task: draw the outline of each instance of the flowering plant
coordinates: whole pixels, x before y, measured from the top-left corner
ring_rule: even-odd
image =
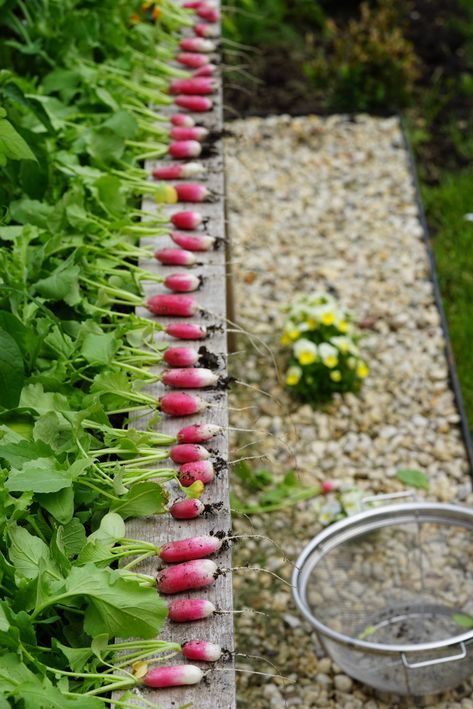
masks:
[[[286,376],[286,385],[304,399],[310,402],[322,401],[330,398],[334,392],[354,392],[358,391],[364,378],[369,374],[369,370],[359,351],[358,344],[359,338],[353,327],[351,314],[342,308],[330,294],[318,292],[300,296],[287,309],[288,314],[281,340],[282,345],[292,345]]]

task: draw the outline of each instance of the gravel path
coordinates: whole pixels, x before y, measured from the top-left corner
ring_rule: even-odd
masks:
[[[233,122],[228,126],[234,135],[226,140],[229,218],[237,323],[259,339],[240,334],[232,360],[233,376],[270,394],[268,398],[243,385],[235,385],[231,405],[244,410],[233,412],[233,426],[256,429],[257,433],[235,435],[233,457],[266,456],[251,463],[269,468],[279,479],[292,467],[306,484],[331,478],[354,483],[372,494],[405,490],[394,474],[400,466],[424,469],[430,480],[429,498],[473,504],[458,416],[449,385],[438,313],[435,306],[412,181],[398,120],[360,116],[353,121],[343,116],[290,118],[284,116]],[[266,613],[259,615],[235,615],[238,651],[267,657],[291,682],[244,673],[239,675],[240,706],[254,709],[332,707],[347,709],[430,706],[447,709],[473,706],[473,690],[469,684],[445,696],[412,701],[382,697],[353,682],[316,647],[314,636],[293,605],[289,588],[268,575],[235,572],[236,602]],[[273,359],[262,347],[270,346],[279,369],[284,361],[278,342],[284,318],[281,307],[297,293],[329,288],[354,314],[364,333],[361,348],[371,370],[360,395],[339,397],[328,407],[316,411],[293,400],[282,387]],[[266,534],[283,545],[289,558],[295,559],[305,543],[320,529],[312,500],[281,512],[234,520],[238,532]],[[257,563],[289,579],[291,566],[269,541],[253,539],[235,547],[235,565]],[[269,664],[240,657],[240,668],[274,672]],[[249,503],[255,501],[235,483],[234,493]]]

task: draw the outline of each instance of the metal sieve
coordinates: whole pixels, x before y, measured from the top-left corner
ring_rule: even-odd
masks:
[[[325,650],[348,675],[381,691],[407,695],[422,695],[440,692],[457,686],[473,673],[473,510],[459,506],[433,503],[398,503],[364,511],[330,526],[314,538],[299,556],[293,576],[294,597],[299,608],[314,628]]]

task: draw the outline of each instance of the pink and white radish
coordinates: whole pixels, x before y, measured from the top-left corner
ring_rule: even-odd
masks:
[[[195,264],[197,259],[193,253],[183,249],[166,248],[156,251],[154,255],[157,260],[164,265],[189,266]]]
[[[187,1],[183,3],[182,7],[188,9],[192,9],[196,10],[202,3],[205,0],[187,0]]]
[[[170,392],[162,396],[159,401],[161,410],[168,415],[176,417],[188,416],[191,415],[196,414],[205,409],[209,405],[204,400],[197,396],[184,392]]]
[[[219,378],[217,374],[209,369],[203,368],[177,368],[164,371],[162,375],[162,382],[167,386],[178,388],[183,388],[198,389],[213,386],[217,383]]]
[[[200,325],[192,323],[172,323],[166,326],[165,331],[167,334],[177,339],[188,340],[200,340],[206,338],[207,334],[207,329],[204,325]]]
[[[198,684],[204,676],[203,672],[198,666],[183,664],[181,665],[156,667],[148,671],[144,677],[140,680],[146,687],[157,689],[162,688],[193,685]]]
[[[166,277],[164,281],[165,287],[175,292],[180,292],[180,293],[196,291],[202,283],[202,278],[193,274],[185,273],[174,273]]]
[[[211,110],[213,106],[212,100],[204,96],[178,95],[174,100],[175,104],[180,107],[194,112],[206,112]]]
[[[201,142],[208,136],[209,132],[206,128],[199,126],[174,126],[170,132],[170,136],[175,140],[180,141],[195,140]]]
[[[188,230],[194,230],[198,228],[203,222],[203,218],[201,214],[197,212],[193,211],[183,211],[175,213],[171,216],[171,221],[174,226],[179,229]]]
[[[188,52],[179,53],[176,57],[176,61],[181,64],[189,68],[197,69],[209,63],[210,63],[210,58],[204,54],[198,53]]]
[[[218,68],[214,63],[209,63],[204,65],[193,71],[192,76],[195,77],[207,77],[214,76],[216,73]]]
[[[193,28],[195,35],[199,38],[215,38],[219,36],[220,32],[219,26],[217,25],[202,23],[197,23]]]
[[[172,240],[183,249],[193,252],[206,252],[213,248],[215,244],[215,238],[205,235],[194,235],[182,233],[174,231],[171,235]]]
[[[170,87],[170,92],[173,94],[196,95],[209,95],[215,92],[216,85],[213,79],[208,77],[195,77],[187,79],[176,79],[171,82]]]
[[[194,296],[177,294],[159,294],[149,298],[146,303],[147,307],[152,313],[156,315],[178,317],[191,317],[201,309]]]
[[[181,39],[180,43],[180,47],[184,52],[197,53],[202,53],[207,54],[215,51],[216,47],[215,43],[211,41],[203,39],[199,37],[193,38],[185,38]]]
[[[193,140],[179,140],[169,144],[168,151],[171,156],[176,159],[185,159],[197,157],[201,154],[202,148],[201,144],[197,141]]]
[[[190,163],[164,165],[155,169],[152,174],[155,179],[160,180],[170,180],[197,177],[205,174],[205,168],[201,163],[193,162],[188,162]]]
[[[199,361],[199,355],[197,351],[190,347],[170,347],[164,352],[163,357],[164,361],[170,366],[175,367],[193,367]],[[190,441],[193,442],[201,442],[199,441]]]
[[[198,461],[207,460],[210,456],[210,452],[200,444],[177,444],[170,449],[170,457],[175,463],[182,464]]]
[[[223,542],[217,536],[211,535],[202,535],[181,540],[168,542],[162,546],[159,555],[162,560],[167,563],[177,563],[204,558],[213,554],[220,550]]]
[[[207,460],[199,461],[185,463],[180,466],[178,476],[180,484],[184,487],[189,487],[197,481],[199,481],[206,485],[212,482],[215,477],[214,467],[211,461]]]
[[[156,581],[158,590],[162,593],[169,594],[175,594],[191,590],[195,590],[213,585],[215,581],[218,569],[216,564],[211,559],[201,559],[182,563],[165,569],[158,573]]]
[[[170,121],[171,119],[171,124],[175,127],[183,127],[187,128],[194,127],[195,123],[194,119],[190,116],[185,114],[178,113],[172,115]]]
[[[198,499],[184,499],[176,502],[168,509],[174,519],[183,520],[190,520],[199,517],[205,510],[205,505]]]
[[[211,194],[206,186],[196,183],[181,183],[174,186],[176,193],[178,202],[186,202],[199,203],[208,200]]]
[[[208,600],[204,599],[177,599],[169,603],[168,608],[168,617],[173,622],[179,623],[194,622],[199,620],[203,620],[211,616],[216,612],[216,608],[214,604]]]
[[[177,439],[179,443],[198,443],[207,442],[222,432],[223,428],[215,424],[199,423],[181,428],[177,434]]]
[[[182,646],[182,653],[186,659],[197,661],[212,662],[218,661],[222,655],[222,648],[217,644],[206,641],[198,640],[192,640],[185,642]]]
[[[201,2],[195,9],[198,16],[207,21],[211,23],[216,23],[220,20],[220,15],[218,10],[215,6],[205,2]]]

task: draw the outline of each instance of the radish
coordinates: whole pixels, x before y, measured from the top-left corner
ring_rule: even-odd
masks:
[[[215,6],[205,2],[201,2],[196,9],[196,14],[203,19],[209,22],[214,23],[219,22],[220,16],[218,10]]]
[[[208,199],[211,193],[206,186],[195,183],[181,183],[174,186],[175,191],[177,195],[177,202],[186,202],[199,203]]]
[[[216,610],[215,604],[205,599],[180,599],[169,602],[168,611],[168,616],[171,621],[180,623],[187,622],[192,622],[205,619],[214,614]]]
[[[179,159],[186,159],[199,156],[202,150],[202,146],[198,141],[192,140],[180,140],[170,143],[168,150],[169,154],[174,158]]]
[[[219,36],[220,30],[218,25],[211,25],[204,23],[197,23],[193,28],[194,33],[200,38],[215,38]]]
[[[208,77],[213,76],[216,72],[218,67],[212,63],[208,63],[197,69],[192,73],[192,77]]]
[[[175,140],[180,141],[195,140],[201,142],[207,137],[209,132],[206,128],[198,126],[193,126],[189,127],[185,126],[176,126],[171,129],[170,134],[171,138]]]
[[[197,340],[204,339],[207,335],[207,328],[203,325],[199,325],[191,323],[172,323],[166,326],[165,331],[167,334],[177,339],[190,340]]]
[[[159,401],[161,410],[168,415],[178,417],[192,415],[198,413],[207,407],[207,403],[199,397],[185,392],[171,392],[162,396]]]
[[[152,688],[163,688],[179,686],[192,685],[199,683],[204,676],[202,670],[195,665],[183,665],[156,667],[148,671],[141,681],[145,686]]]
[[[201,3],[202,5],[203,0],[189,0],[185,2],[184,2],[182,6],[183,8],[190,9],[196,9],[198,8]]]
[[[202,96],[180,95],[174,99],[175,104],[180,107],[191,111],[198,112],[205,112],[211,110],[213,106],[212,100],[206,97]]]
[[[179,500],[172,505],[168,510],[174,519],[185,520],[195,519],[201,515],[205,510],[205,505],[198,499],[186,499],[182,500]]]
[[[201,163],[193,162],[182,164],[174,164],[166,165],[156,168],[152,173],[154,178],[160,180],[170,180],[195,177],[203,175],[205,172],[205,168]]]
[[[195,590],[212,585],[215,581],[217,570],[217,566],[211,559],[199,559],[186,562],[165,569],[158,573],[157,578],[157,588],[161,593],[170,594],[179,593],[190,590]]]
[[[171,234],[171,239],[183,249],[193,252],[204,252],[209,250],[215,246],[215,238],[205,235],[191,235],[174,231]]]
[[[176,292],[191,292],[197,290],[200,286],[202,282],[202,278],[189,273],[175,273],[166,277],[163,284],[169,289]]]
[[[175,227],[179,229],[188,230],[193,230],[198,228],[203,222],[203,218],[201,214],[197,212],[193,211],[183,211],[175,213],[171,216],[171,221]]]
[[[217,644],[205,641],[197,640],[186,641],[182,646],[182,654],[188,659],[197,661],[214,662],[218,661],[222,654],[222,648]]]
[[[216,536],[208,535],[202,535],[178,541],[168,542],[162,546],[159,555],[161,559],[167,563],[177,563],[204,558],[219,551],[222,545],[222,540]]]
[[[153,314],[158,315],[180,317],[191,317],[201,308],[193,297],[188,295],[175,294],[163,295],[159,294],[149,298],[146,304],[148,308]]]
[[[177,444],[170,449],[170,457],[173,462],[180,464],[191,462],[206,460],[211,456],[208,450],[199,444]]]
[[[220,433],[223,429],[219,426],[214,424],[201,424],[195,424],[182,428],[177,434],[177,439],[179,443],[199,443],[208,441]],[[167,352],[169,352],[168,348]]]
[[[164,265],[170,265],[189,266],[196,263],[196,258],[194,254],[183,249],[166,248],[156,251],[154,255],[157,260]]]
[[[204,54],[187,52],[179,53],[176,58],[177,61],[187,67],[192,68],[199,68],[211,62],[210,61],[209,57]]]
[[[199,53],[204,53],[206,54],[215,51],[216,47],[215,43],[211,41],[203,39],[199,37],[193,38],[183,38],[180,42],[180,47],[184,52]]]
[[[213,386],[217,383],[219,378],[217,374],[206,368],[177,368],[164,371],[162,375],[162,382],[167,386],[178,388],[193,389],[198,389]]]
[[[197,351],[190,347],[170,347],[164,352],[163,357],[164,361],[170,366],[175,367],[192,367],[199,361],[199,355]],[[193,442],[201,442],[199,441],[190,441]]]
[[[180,466],[178,476],[180,484],[184,487],[190,487],[194,482],[199,481],[206,485],[212,482],[215,477],[214,468],[212,462],[207,460],[199,461],[186,463]]]
[[[171,124],[176,127],[185,127],[187,128],[195,126],[195,121],[191,116],[184,114],[178,113],[171,116]]]
[[[182,79],[177,79],[172,81],[170,85],[170,92],[174,94],[197,95],[208,95],[213,93],[216,87],[214,82],[211,78],[205,77],[196,77],[198,78]]]

